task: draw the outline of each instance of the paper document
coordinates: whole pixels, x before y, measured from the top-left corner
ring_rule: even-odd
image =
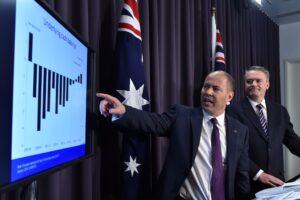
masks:
[[[283,185],[278,187],[270,188],[260,191],[255,194],[256,198],[256,200],[300,200],[300,178],[296,180],[296,181],[283,184]]]

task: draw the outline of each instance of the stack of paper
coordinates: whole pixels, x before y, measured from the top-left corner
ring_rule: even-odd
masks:
[[[255,194],[256,198],[256,200],[299,200],[300,198],[300,178],[296,180],[296,181],[288,183],[283,184],[282,186],[271,188],[266,189],[259,192]]]

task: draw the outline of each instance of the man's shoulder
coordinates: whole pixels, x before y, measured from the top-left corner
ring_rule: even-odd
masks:
[[[180,104],[175,104],[171,107],[174,107],[178,109],[186,110],[190,110],[193,108],[191,107],[186,105]]]
[[[269,107],[276,108],[285,109],[285,107],[279,103],[267,100],[266,101],[267,109]]]
[[[202,111],[202,108],[200,107],[193,107],[181,104],[176,104],[172,106],[172,109],[175,109],[180,112],[197,112]]]
[[[283,114],[288,115],[288,112],[285,106],[284,106],[279,103],[266,100],[266,104],[268,112],[268,113],[270,112],[272,114],[277,115],[281,115]]]
[[[228,114],[226,116],[229,123],[233,124],[235,127],[238,127],[242,129],[247,129],[247,126],[245,125],[241,122],[235,118],[231,116]]]
[[[243,114],[243,112],[244,108],[243,110],[244,105],[242,105],[242,102],[234,102],[232,103],[226,107],[226,113],[235,118],[236,118]]]
[[[251,105],[250,101],[246,98],[243,99],[237,102],[233,102],[230,106],[231,108],[240,110],[246,107],[251,107]],[[284,108],[285,110],[285,107],[279,103],[273,101],[267,100],[265,100],[267,106],[271,107],[280,108]]]

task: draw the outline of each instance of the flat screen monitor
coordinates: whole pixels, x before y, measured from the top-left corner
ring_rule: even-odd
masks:
[[[41,174],[69,165],[92,154],[93,150],[93,140],[92,129],[89,118],[92,112],[92,74],[94,53],[84,41],[43,2],[32,0],[0,0],[0,64],[1,68],[0,79],[0,92],[1,96],[0,107],[0,189],[5,189],[14,184],[35,178]]]

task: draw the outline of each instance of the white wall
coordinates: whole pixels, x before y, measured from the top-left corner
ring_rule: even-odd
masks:
[[[292,123],[294,124],[294,128],[296,132],[300,136],[300,112],[299,112],[300,94],[299,83],[300,77],[300,22],[280,25],[279,29],[280,39],[280,68],[281,90],[281,98],[282,104],[286,106],[290,114]],[[285,174],[287,179],[289,179],[296,175],[300,174],[300,159],[294,156],[286,149],[285,156]]]
[[[285,105],[284,93],[285,69],[284,71],[285,62],[288,61],[295,61],[300,60],[300,22],[296,22],[296,23],[285,24],[279,26],[279,32],[280,52],[280,65],[281,93],[281,99],[283,104]]]

